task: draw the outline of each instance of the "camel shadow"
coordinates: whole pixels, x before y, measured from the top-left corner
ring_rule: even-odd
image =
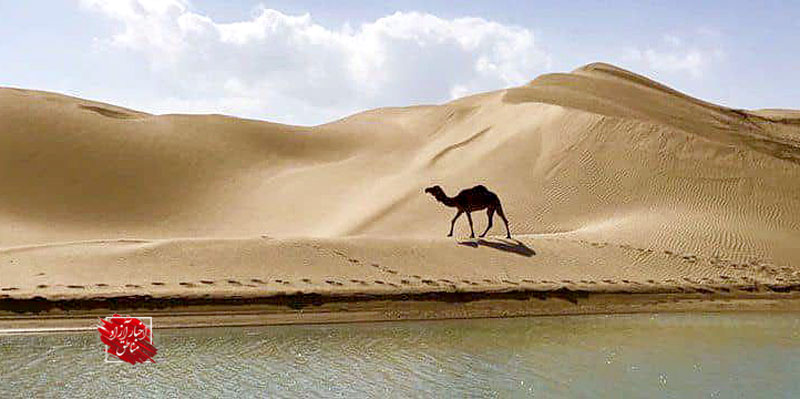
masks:
[[[477,248],[480,246],[484,246],[500,250],[517,254],[522,256],[529,257],[536,255],[536,252],[525,244],[518,240],[514,239],[497,239],[489,240],[481,238],[476,241],[461,241],[457,244]]]

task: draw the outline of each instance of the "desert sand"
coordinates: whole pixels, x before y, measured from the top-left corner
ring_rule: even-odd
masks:
[[[282,321],[301,320],[316,309],[326,314],[321,320],[489,316],[522,314],[650,310],[687,309],[748,308],[746,299],[800,311],[800,111],[771,109],[748,111],[709,104],[626,70],[596,62],[569,73],[542,75],[525,86],[470,96],[444,104],[370,110],[319,126],[301,127],[215,115],[154,115],[58,94],[9,88],[0,89],[0,295],[3,318],[16,320],[74,313],[143,307],[159,313],[178,308],[236,313],[236,305],[249,306],[246,314],[282,314]],[[422,192],[437,183],[452,197],[461,189],[481,183],[500,196],[514,236],[508,240],[499,218],[487,239],[470,239],[466,217],[458,220],[454,239],[445,237],[455,212]],[[486,226],[485,212],[473,213],[477,234]],[[424,310],[434,301],[461,307]],[[414,302],[416,313],[392,314]]]

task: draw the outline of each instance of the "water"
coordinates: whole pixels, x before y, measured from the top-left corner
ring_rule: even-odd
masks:
[[[160,330],[155,319],[155,343],[159,350],[156,365],[104,364],[97,333],[0,336],[0,397],[100,396],[105,397],[375,397],[687,397],[800,398],[800,313],[783,314],[685,314],[588,316],[279,327]]]

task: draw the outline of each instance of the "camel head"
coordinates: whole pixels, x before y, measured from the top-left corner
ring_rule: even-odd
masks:
[[[445,205],[452,206],[447,203],[449,198],[444,191],[439,185],[435,185],[425,189],[424,192],[431,195],[439,202],[445,203]]]
[[[434,196],[434,197],[438,195],[439,193],[443,193],[443,189],[438,185],[433,185],[435,186],[428,187],[423,191]]]

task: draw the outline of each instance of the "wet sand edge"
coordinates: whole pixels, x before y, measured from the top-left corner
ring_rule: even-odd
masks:
[[[643,313],[708,312],[800,312],[800,289],[784,292],[691,293],[681,292],[633,293],[596,293],[561,289],[546,292],[525,290],[488,293],[423,293],[419,294],[327,296],[306,294],[245,298],[134,298],[130,297],[81,299],[71,303],[45,300],[39,301],[42,308],[36,312],[13,310],[15,306],[30,306],[18,300],[4,300],[0,309],[0,335],[94,330],[99,318],[115,314],[153,317],[154,328],[235,327],[279,325],[404,321],[572,315]]]

